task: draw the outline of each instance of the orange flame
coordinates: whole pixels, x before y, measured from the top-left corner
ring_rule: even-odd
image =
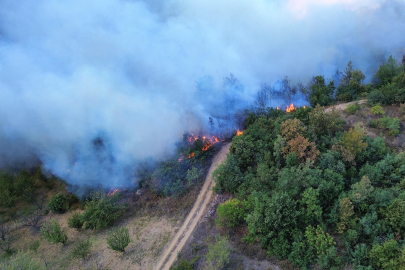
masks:
[[[107,196],[112,196],[113,195],[118,191],[120,190],[118,189],[110,188],[112,189],[108,192]]]
[[[306,109],[306,106],[303,106],[304,109]]]
[[[294,104],[292,103],[289,105],[287,105],[287,107],[286,112],[289,113],[294,111],[298,108],[294,107]]]
[[[277,110],[280,110],[280,108],[281,107],[277,106]]]
[[[239,136],[243,134],[243,131],[238,130],[236,135]]]

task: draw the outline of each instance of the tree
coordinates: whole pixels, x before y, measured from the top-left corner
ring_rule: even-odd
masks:
[[[335,89],[334,82],[331,80],[328,85],[325,84],[325,80],[323,76],[315,76],[317,77],[313,77],[310,83],[310,91],[309,89],[310,95],[309,99],[311,107],[315,107],[317,105],[325,106],[333,104],[334,100],[333,96]]]
[[[342,136],[342,139],[340,143],[351,153],[355,156],[363,151],[367,148],[367,143],[363,141],[364,131],[359,128],[352,129],[352,127],[348,132],[344,132]]]
[[[231,250],[231,246],[229,242],[227,237],[216,236],[214,243],[208,243],[208,251],[206,255],[206,260],[209,267],[209,269],[218,270],[220,270],[224,268],[229,262],[229,258]],[[209,237],[207,240],[210,241]]]
[[[49,222],[45,222],[41,228],[40,230],[43,237],[45,239],[52,243],[61,243],[64,245],[66,245],[68,237],[67,238],[67,233],[63,230],[61,228],[59,224],[55,219],[51,219]]]
[[[119,197],[119,192],[118,192],[108,197],[102,189],[91,194],[91,199],[86,202],[85,207],[85,211],[83,214],[82,219],[85,223],[85,229],[93,229],[105,228],[109,226],[117,219],[122,215],[126,207],[118,203]]]
[[[373,266],[377,269],[385,269],[389,270],[400,269],[404,268],[400,268],[399,259],[401,255],[400,245],[393,239],[392,239],[380,244],[374,244],[370,252],[370,259]]]
[[[353,65],[351,61],[350,61],[347,66],[344,73],[342,75],[340,80],[340,84],[336,91],[337,100],[346,102],[354,99],[362,93],[366,91],[366,89],[363,83],[365,76],[361,71],[357,69],[353,69]]]
[[[88,240],[81,239],[77,241],[77,242],[73,248],[71,253],[73,257],[82,258],[83,260],[84,261],[86,257],[90,254],[91,248],[92,243]]]
[[[338,232],[341,234],[345,232],[351,224],[352,218],[351,218],[354,214],[354,208],[350,199],[346,197],[341,199],[340,202],[339,206],[340,206],[339,210],[340,214],[340,221],[337,225]]]
[[[78,231],[83,227],[84,221],[82,219],[82,215],[80,213],[76,212],[75,211],[68,219],[68,226],[69,228],[73,228],[77,230]]]
[[[387,62],[382,65],[380,65],[379,69],[375,75],[373,77],[373,84],[378,87],[380,87],[388,83],[392,83],[393,78],[398,75],[400,71],[399,66],[396,60],[391,55],[388,59]]]
[[[331,112],[325,112],[325,111],[324,107],[318,106],[316,106],[309,114],[310,124],[311,128],[315,131],[315,133],[319,135],[326,134],[330,134],[339,129],[341,125],[342,121],[341,115],[338,111],[334,109],[333,108]]]
[[[306,237],[309,244],[314,247],[318,255],[321,254],[325,254],[328,249],[336,244],[333,239],[329,234],[324,232],[322,228],[318,225],[316,229],[310,225],[306,228],[305,234],[305,238]]]
[[[216,220],[216,224],[221,227],[237,227],[243,220],[245,213],[244,207],[243,203],[239,200],[235,198],[227,201],[222,204],[219,205],[217,209],[218,215],[218,219]]]
[[[62,193],[63,194],[58,194],[52,197],[48,205],[51,210],[55,213],[61,213],[65,212],[68,208],[68,199],[66,194]]]
[[[113,230],[109,233],[106,239],[108,246],[112,249],[120,252],[125,253],[125,249],[131,241],[129,235],[129,233],[128,228],[124,227]]]
[[[308,139],[303,137],[299,135],[295,139],[289,140],[286,145],[283,149],[284,157],[285,159],[289,153],[295,153],[297,159],[300,163],[304,163],[308,160],[306,159],[315,160],[316,158],[320,153],[320,151],[316,149],[316,146],[314,142],[310,142]]]
[[[281,123],[281,128],[280,128],[283,138],[287,141],[291,140],[299,136],[299,135],[304,136],[307,130],[307,129],[303,123],[299,119],[293,118],[295,119],[288,119],[285,121]]]
[[[296,210],[297,202],[290,198],[290,196],[285,192],[278,192],[270,197],[265,193],[254,191],[248,198],[249,203],[252,207],[251,213],[247,216],[246,220],[248,225],[249,233],[246,239],[251,241],[255,241],[259,240],[262,246],[270,251],[279,258],[284,258],[288,256],[291,245],[291,235],[292,231],[296,226],[300,212]]]

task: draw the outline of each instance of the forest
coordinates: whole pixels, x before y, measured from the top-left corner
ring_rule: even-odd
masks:
[[[251,243],[258,243],[267,250],[268,256],[275,256],[280,260],[287,259],[302,269],[312,268],[316,265],[321,269],[341,269],[348,264],[354,269],[405,269],[405,155],[402,147],[386,143],[386,139],[392,141],[402,133],[405,110],[405,70],[391,57],[379,69],[369,85],[363,83],[365,76],[350,63],[341,77],[339,86],[335,89],[333,80],[326,84],[322,76],[314,77],[310,85],[304,93],[308,95],[311,108],[299,108],[288,114],[270,107],[267,111],[251,112],[246,121],[246,128],[241,136],[234,137],[227,160],[214,173],[216,183],[215,191],[233,194],[233,198],[218,206],[218,224],[230,230],[235,227],[246,226],[249,232],[242,239]],[[339,112],[333,109],[327,112],[323,106],[331,105],[338,101],[352,101],[361,98],[368,100],[366,105],[355,103],[349,106],[344,113],[348,115],[359,113],[363,106],[371,115],[362,115],[370,121],[353,125],[348,124]],[[401,118],[388,116],[384,105],[395,108]],[[377,136],[370,136],[368,129],[377,129]]]

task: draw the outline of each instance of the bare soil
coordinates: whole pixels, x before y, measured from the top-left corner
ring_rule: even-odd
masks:
[[[198,222],[203,215],[210,200],[212,195],[212,189],[211,189],[213,185],[212,174],[219,164],[223,162],[229,152],[230,144],[228,144],[223,146],[221,150],[216,156],[213,161],[202,189],[192,209],[188,215],[182,226],[173,239],[168,247],[160,258],[154,269],[169,269],[178,256],[177,254],[181,251],[190,236],[195,228]]]

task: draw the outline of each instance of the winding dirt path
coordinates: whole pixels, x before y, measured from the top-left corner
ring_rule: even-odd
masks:
[[[154,268],[156,270],[169,270],[171,266],[177,258],[177,253],[180,252],[201,218],[211,198],[213,191],[211,189],[214,183],[212,178],[212,174],[219,164],[225,160],[230,148],[231,144],[230,143],[223,146],[219,153],[215,156],[206,178],[205,182],[202,188],[192,209],[188,215],[182,226],[176,234],[172,240],[169,246],[165,251]]]

